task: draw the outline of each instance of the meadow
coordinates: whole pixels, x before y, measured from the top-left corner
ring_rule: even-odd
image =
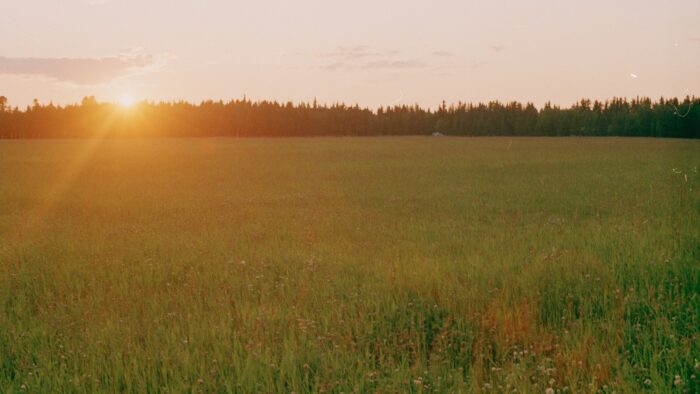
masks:
[[[0,141],[0,392],[386,392],[691,392],[700,391],[700,141],[629,138],[463,138],[398,137],[392,138],[244,138]]]

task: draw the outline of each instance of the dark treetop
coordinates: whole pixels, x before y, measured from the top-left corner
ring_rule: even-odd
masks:
[[[618,98],[602,102],[583,99],[568,109],[548,104],[539,109],[532,104],[490,102],[486,104],[468,104],[460,103],[448,106],[444,103],[435,111],[417,106],[393,106],[372,111],[368,109],[340,104],[330,105],[281,103],[268,101],[253,102],[246,99],[224,102],[206,101],[196,105],[185,102],[139,103],[129,110],[110,103],[99,103],[92,97],[86,97],[81,104],[68,106],[42,105],[37,101],[25,110],[7,107],[7,98],[0,97],[0,138],[64,138],[148,136],[161,137],[246,136],[353,136],[386,135],[429,135],[437,132],[446,135],[475,136],[497,135],[516,136],[639,136],[693,138],[700,138],[700,99],[693,97],[682,99],[661,99],[655,102],[647,98],[626,99]]]

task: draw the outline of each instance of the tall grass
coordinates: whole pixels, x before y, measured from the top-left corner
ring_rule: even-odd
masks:
[[[700,392],[700,173],[700,142],[641,139],[440,138],[333,139],[238,139],[0,142],[0,391],[7,392],[454,392],[640,392]]]

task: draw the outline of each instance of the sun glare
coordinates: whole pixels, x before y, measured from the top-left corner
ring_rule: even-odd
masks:
[[[136,99],[134,97],[127,94],[123,94],[125,95],[120,96],[117,101],[119,105],[125,108],[130,108],[136,103]]]

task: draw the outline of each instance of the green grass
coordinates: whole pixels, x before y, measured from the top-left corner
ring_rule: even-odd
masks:
[[[1,141],[0,151],[0,392],[375,392],[542,392],[551,387],[556,392],[700,392],[700,142],[684,140],[589,138],[322,138],[314,139],[224,139],[85,141]]]

